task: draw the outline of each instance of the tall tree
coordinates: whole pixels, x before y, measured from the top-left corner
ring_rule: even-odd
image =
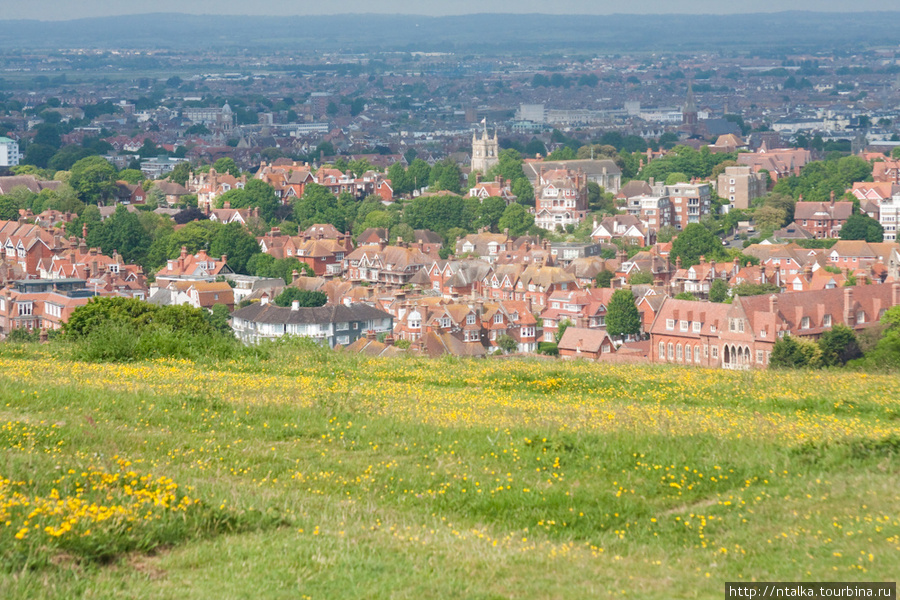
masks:
[[[681,258],[683,267],[687,268],[698,263],[701,256],[705,256],[708,261],[717,258],[722,254],[721,240],[701,224],[691,223],[673,240],[670,254],[674,258]]]
[[[628,290],[621,289],[614,292],[607,307],[606,324],[608,334],[613,337],[622,337],[639,333],[641,329],[641,322],[640,315],[635,304],[633,294]]]
[[[115,186],[114,182],[117,174],[115,167],[100,156],[90,156],[77,161],[72,167],[69,183],[83,202],[96,204],[107,199],[111,196]]]

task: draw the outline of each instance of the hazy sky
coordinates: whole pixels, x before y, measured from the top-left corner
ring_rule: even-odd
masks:
[[[487,13],[553,13],[557,14],[668,13],[711,14],[808,10],[830,12],[897,10],[897,6],[881,0],[759,0],[749,3],[739,3],[726,0],[645,0],[629,3],[618,0],[539,0],[421,0],[414,2],[395,0],[339,0],[327,3],[296,0],[269,0],[257,3],[245,0],[47,0],[0,0],[0,19],[23,19],[60,20],[84,17],[170,12],[201,14],[309,15],[318,14],[371,13],[439,15]]]

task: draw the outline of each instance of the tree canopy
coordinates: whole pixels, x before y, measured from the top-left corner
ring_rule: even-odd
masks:
[[[633,294],[628,290],[621,289],[614,292],[607,307],[606,324],[608,334],[613,337],[622,337],[639,333],[641,329],[641,322],[640,315],[635,304]]]

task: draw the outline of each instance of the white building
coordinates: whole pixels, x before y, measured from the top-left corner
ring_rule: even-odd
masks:
[[[883,228],[884,232],[883,240],[886,242],[894,242],[898,240],[898,227],[900,227],[900,193],[884,199],[880,202],[879,221]]]
[[[6,137],[0,137],[0,167],[10,167],[19,165],[20,155],[18,142]]]

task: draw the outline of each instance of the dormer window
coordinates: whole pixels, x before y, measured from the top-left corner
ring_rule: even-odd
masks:
[[[493,322],[496,324],[501,324],[503,321],[503,317],[501,313],[496,313],[498,314],[495,314]]]
[[[803,317],[801,320],[801,329],[809,329],[810,325],[810,318],[808,317]]]
[[[831,327],[832,325],[832,318],[830,314],[826,314],[823,318],[823,327]]]
[[[856,317],[857,324],[858,323],[865,323],[866,321],[866,315],[864,311],[858,311]]]

